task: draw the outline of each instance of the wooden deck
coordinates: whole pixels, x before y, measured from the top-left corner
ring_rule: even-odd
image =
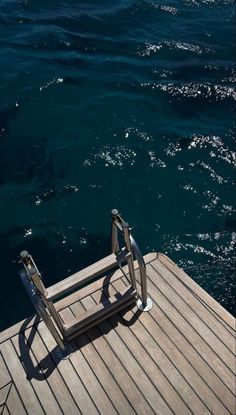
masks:
[[[0,334],[0,415],[81,414],[155,414],[217,414],[235,414],[235,319],[193,281],[169,259],[164,254],[153,254],[146,255],[148,282],[148,292],[153,301],[152,311],[142,313],[134,306],[110,318],[81,336],[72,342],[73,352],[69,358],[63,360],[59,358],[55,342],[45,325],[35,317],[29,318],[8,329]],[[57,303],[59,309],[65,323],[82,311],[123,289],[127,283],[119,269],[111,275],[93,283]]]

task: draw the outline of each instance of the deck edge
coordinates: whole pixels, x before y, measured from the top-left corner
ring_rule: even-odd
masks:
[[[177,278],[180,278],[182,282],[187,283],[189,287],[202,301],[206,303],[209,308],[215,313],[235,332],[236,325],[236,321],[233,315],[232,315],[204,289],[181,268],[169,258],[166,254],[158,252],[157,255],[157,259],[172,272],[173,272]],[[177,271],[179,275],[175,274],[175,271]],[[181,273],[181,278],[180,276]]]

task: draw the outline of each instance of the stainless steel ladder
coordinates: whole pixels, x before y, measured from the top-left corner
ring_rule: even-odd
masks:
[[[23,272],[20,273],[21,279],[30,298],[37,312],[47,326],[63,353],[67,353],[69,344],[71,340],[105,319],[136,301],[139,309],[143,311],[149,311],[152,305],[151,301],[147,296],[147,287],[146,266],[142,255],[137,244],[131,234],[128,223],[124,221],[116,209],[111,211],[112,217],[112,253],[101,260],[47,288],[45,287],[38,269],[31,255],[26,251],[22,251],[20,255],[20,261],[23,265]],[[106,301],[95,306],[93,310],[87,311],[80,316],[71,320],[69,323],[65,324],[60,315],[56,300],[72,291],[92,282],[118,266],[129,281],[129,286],[117,296],[111,297]],[[140,274],[141,294],[138,293],[135,273],[134,260],[137,260]],[[119,233],[124,237],[124,246],[120,248],[119,239]],[[124,270],[123,265],[128,264],[128,274]]]

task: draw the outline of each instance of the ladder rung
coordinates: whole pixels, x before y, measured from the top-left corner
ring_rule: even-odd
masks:
[[[80,271],[57,283],[52,286],[47,288],[47,300],[53,300],[88,282],[97,277],[101,274],[116,266],[120,263],[127,261],[127,260],[130,255],[131,254],[124,249],[119,255],[113,254],[110,255]]]
[[[91,310],[86,311],[80,316],[64,326],[64,335],[68,340],[78,335],[92,327],[96,325],[113,314],[116,313],[136,300],[136,296],[137,292],[131,286],[120,292],[115,296],[110,297],[102,303],[98,304]]]

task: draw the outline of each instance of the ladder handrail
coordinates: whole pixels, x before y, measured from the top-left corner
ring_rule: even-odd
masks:
[[[35,308],[38,314],[44,322],[59,346],[60,346],[61,350],[66,352],[66,345],[65,345],[61,336],[55,325],[50,318],[50,317],[45,306],[41,293],[39,292],[30,278],[26,270],[22,269],[20,273],[20,277],[23,284],[27,293]]]
[[[56,293],[50,295],[43,283],[40,273],[31,255],[26,251],[22,251],[20,255],[20,263],[24,266],[20,275],[23,284],[38,314],[42,319],[46,325],[64,354],[69,352],[68,341],[86,329],[94,326],[97,322],[106,318],[114,313],[119,311],[137,300],[137,307],[143,311],[149,311],[152,305],[151,299],[147,297],[147,279],[145,262],[140,250],[135,240],[131,234],[129,224],[122,219],[117,210],[112,210],[112,254],[106,258],[112,257],[109,263],[100,268],[98,268],[96,263],[87,269],[83,281],[91,281],[99,273],[110,270],[118,265],[125,276],[127,276],[123,269],[122,265],[125,261],[128,265],[128,269],[131,287],[128,295],[124,294],[122,297],[106,306],[99,307],[92,313],[90,312],[82,318],[73,319],[69,326],[64,323],[53,302],[53,299],[70,291],[82,284],[81,276],[75,274],[62,281],[67,281],[67,285],[65,288],[61,283],[58,290],[58,284],[54,285],[54,292],[56,287]],[[137,285],[134,266],[134,259],[136,259],[139,265],[141,288],[141,295],[137,293],[136,285]],[[125,247],[119,249],[118,230],[121,232],[124,238]]]
[[[117,230],[121,231],[125,238],[125,229],[129,228],[128,229],[128,236],[130,244],[130,250],[133,255],[137,261],[139,266],[141,281],[141,286],[142,308],[145,309],[147,305],[148,300],[147,293],[147,284],[146,265],[142,254],[138,245],[130,232],[130,229],[127,222],[125,222],[119,213],[117,209],[113,209],[111,212],[112,218],[112,252],[120,251],[118,240],[118,235]],[[130,270],[130,266],[128,263],[130,275],[132,272],[133,265]],[[126,246],[128,250],[127,244],[125,239]],[[133,258],[132,261],[133,263]]]
[[[144,308],[146,307],[147,303],[147,282],[146,265],[142,254],[138,245],[132,235],[133,234],[130,234],[131,244],[134,254],[135,257],[139,265],[140,274],[141,280],[142,303]]]

